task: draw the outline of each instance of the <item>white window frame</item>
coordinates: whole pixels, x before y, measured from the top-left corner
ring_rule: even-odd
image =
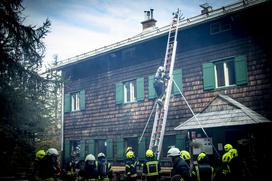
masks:
[[[228,68],[227,63],[231,61],[235,62],[233,61],[235,60],[230,60],[228,61],[224,61],[218,62],[223,64],[224,81],[224,85],[222,86],[218,86],[218,75],[216,66],[219,63],[216,63],[214,64],[215,78],[215,84],[216,88],[226,87],[235,85],[235,81],[234,84],[230,84],[230,82],[229,77],[230,77]]]
[[[124,103],[129,103],[136,102],[136,80],[130,80],[132,81],[128,81],[124,82],[123,86],[124,88]],[[129,84],[129,85],[128,89],[127,86],[125,85]],[[128,94],[129,91],[129,96]]]
[[[72,113],[74,111],[79,111],[80,109],[80,92],[73,92],[75,93],[71,93],[71,109]]]

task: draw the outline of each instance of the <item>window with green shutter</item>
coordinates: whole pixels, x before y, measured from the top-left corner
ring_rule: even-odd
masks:
[[[113,160],[113,143],[112,139],[108,139],[106,140],[107,146],[106,151],[107,159],[109,160]]]
[[[172,91],[174,95],[178,95],[180,94],[179,90],[180,88],[180,91],[183,91],[182,76],[182,71],[181,69],[177,69],[175,70],[174,70],[173,74],[173,78],[175,82],[175,84],[173,81],[173,87]]]
[[[115,151],[117,151],[116,158],[119,162],[120,161],[124,160],[124,139],[122,138],[117,138],[116,142],[116,146],[117,150]]]
[[[142,138],[142,139],[138,146],[138,159],[140,160],[144,160],[145,158],[146,147],[145,142],[146,141],[145,138]]]
[[[84,160],[86,155],[85,152],[85,140],[81,140],[80,143],[80,159]]]
[[[236,57],[230,57],[218,60],[216,60],[211,63],[207,63],[203,64],[203,78],[204,90],[208,90],[236,85],[240,85],[247,84],[248,80],[247,65],[247,61],[245,56],[238,56]]]
[[[95,149],[96,150],[95,144],[95,140],[91,139],[86,141],[88,142],[87,143],[88,153],[95,155],[96,155]]]
[[[143,101],[144,99],[144,78],[138,78],[136,81],[137,87],[136,85],[137,89],[137,101]]]
[[[238,56],[236,57],[235,58],[235,74],[236,84],[239,85],[247,84],[248,82],[248,76],[247,65],[247,61],[245,56]]]
[[[185,145],[186,141],[186,135],[178,134],[176,136],[176,147],[180,149],[181,150],[185,150],[186,148],[186,143]]]
[[[154,75],[150,75],[148,78],[148,98],[151,99],[158,97],[156,95],[156,93],[153,85],[154,81]]]
[[[71,155],[71,147],[70,140],[66,139],[65,138],[64,145],[64,157],[66,164],[69,160]]]
[[[79,99],[80,103],[79,101],[80,105],[80,110],[85,110],[85,90],[81,90],[80,93],[80,101]]]
[[[123,104],[124,102],[124,92],[123,83],[122,82],[118,82],[117,84],[116,82],[116,104]]]
[[[137,78],[137,79],[125,81],[116,83],[116,104],[131,103],[144,100],[144,78]]]
[[[64,95],[64,112],[70,112],[71,110],[71,100],[70,93],[68,93]]]
[[[212,63],[205,63],[205,65],[204,63],[202,67],[203,69],[203,78],[204,90],[210,90],[215,88],[215,79],[214,68],[214,64]]]

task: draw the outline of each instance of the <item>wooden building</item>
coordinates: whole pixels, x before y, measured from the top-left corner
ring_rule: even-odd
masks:
[[[74,147],[80,146],[80,155],[82,160],[87,153],[92,153],[96,155],[100,152],[106,153],[108,159],[117,165],[122,163],[126,147],[132,146],[140,160],[144,159],[145,152],[148,147],[153,121],[149,123],[142,142],[138,142],[152,109],[156,97],[153,86],[153,80],[156,69],[163,63],[169,27],[155,28],[153,23],[151,28],[131,38],[87,53],[61,62],[55,69],[61,70],[66,80],[64,87],[64,150],[65,160],[69,159]],[[208,9],[198,16],[182,20],[179,32],[176,58],[174,72],[174,78],[186,99],[195,113],[202,113],[218,99],[225,100],[234,107],[239,108],[238,104],[255,113],[263,119],[266,124],[272,117],[270,105],[272,105],[272,97],[271,90],[272,86],[271,37],[271,26],[269,26],[269,15],[272,5],[271,1],[242,1],[216,10]],[[166,154],[169,146],[174,145],[182,149],[192,150],[192,138],[201,138],[205,137],[197,123],[193,123],[189,129],[182,129],[183,123],[193,117],[184,100],[175,86],[170,104],[164,140],[161,157],[161,161],[168,165]],[[220,128],[234,127],[221,122],[221,126],[216,129],[207,132],[213,140],[216,149],[220,152],[220,147],[226,143],[236,144],[234,136],[229,131],[223,132]],[[242,132],[247,125],[241,124],[234,126],[237,133],[250,137],[251,134]],[[221,111],[228,106],[223,106],[217,111]],[[266,131],[266,136],[271,138],[270,134]],[[232,117],[228,119],[237,119],[238,117]],[[229,140],[228,136],[233,136]]]

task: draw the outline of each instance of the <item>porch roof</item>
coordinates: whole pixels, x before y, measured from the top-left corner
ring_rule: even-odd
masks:
[[[219,127],[228,126],[233,126],[244,125],[264,123],[271,123],[271,121],[254,111],[233,99],[226,95],[219,94],[198,114],[196,116],[199,121],[199,124],[195,117],[193,117],[182,123],[174,129],[177,130],[181,130],[198,129],[202,127],[205,128]]]

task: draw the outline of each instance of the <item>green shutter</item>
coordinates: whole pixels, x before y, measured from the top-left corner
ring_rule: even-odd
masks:
[[[117,138],[117,154],[116,157],[118,161],[119,159],[119,161],[124,159],[124,142],[123,138]]]
[[[122,82],[118,82],[117,84],[116,82],[116,104],[122,104],[124,101],[124,92],[123,83]]]
[[[71,149],[70,140],[65,139],[64,144],[64,158],[66,163],[69,161],[71,153]]]
[[[64,95],[64,112],[70,112],[71,110],[71,98],[70,93],[68,93]]]
[[[86,155],[85,154],[85,140],[81,140],[80,143],[80,159],[83,159],[84,160]]]
[[[146,147],[145,144],[145,138],[143,138],[139,144],[138,147],[138,159],[140,160],[144,160],[145,158]]]
[[[107,151],[106,149],[107,154],[105,155],[107,155],[107,159],[109,160],[113,160],[113,143],[112,139],[108,139],[106,140],[107,144]]]
[[[137,86],[137,101],[143,101],[144,99],[144,78],[139,78],[136,80]]]
[[[238,56],[236,57],[235,58],[235,72],[236,84],[238,85],[247,84],[248,82],[248,76],[247,65],[247,61],[245,56]]]
[[[91,139],[89,140],[87,140],[88,154],[92,154],[95,155],[95,149],[96,151],[95,144],[95,140]]]
[[[176,69],[178,70],[174,70],[173,74],[173,78],[175,81],[176,83],[178,85],[176,86],[173,81],[173,94],[175,95],[179,95],[180,93],[178,89],[179,88],[181,92],[182,91],[183,91],[182,76],[182,70],[180,69]],[[179,87],[177,89],[177,86]]]
[[[180,149],[181,150],[187,149],[186,148],[186,143],[185,145],[186,137],[186,136],[181,134],[177,134],[176,137],[176,147]]]
[[[156,93],[153,85],[154,81],[154,75],[152,75],[148,77],[148,98],[151,99],[156,98]]]
[[[215,89],[215,79],[214,64],[212,63],[206,63],[202,65],[203,69],[203,78],[204,90],[208,90]]]
[[[81,90],[80,93],[80,110],[85,110],[85,90]]]

